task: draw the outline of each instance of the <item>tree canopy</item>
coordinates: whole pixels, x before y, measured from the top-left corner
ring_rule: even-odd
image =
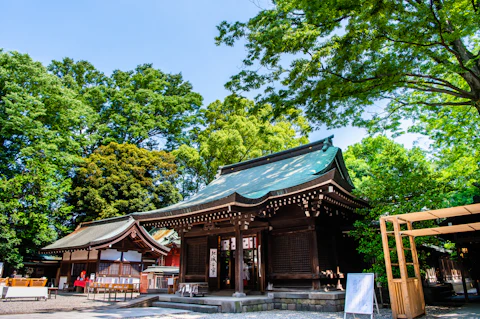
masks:
[[[132,71],[115,70],[109,78],[87,61],[80,61],[76,62],[69,58],[65,58],[61,61],[53,61],[49,68],[51,72],[61,78],[64,84],[78,92],[78,97],[96,112],[92,114],[94,121],[87,131],[98,141],[94,146],[105,145],[111,142],[127,143],[155,148],[160,144],[169,150],[185,142],[188,127],[196,123],[196,114],[202,103],[201,95],[193,91],[190,83],[183,80],[181,74],[166,74],[149,64],[142,64]]]
[[[374,260],[370,271],[377,273],[381,278],[385,279],[385,267],[381,239],[377,222],[381,215],[393,215],[420,211],[424,209],[436,209],[452,206],[453,198],[461,187],[456,188],[441,177],[442,173],[437,170],[433,162],[427,158],[426,153],[418,147],[408,150],[402,146],[383,136],[372,138],[367,138],[349,147],[345,153],[345,162],[356,188],[355,195],[368,199],[371,207],[360,211],[361,219],[356,222],[354,234],[359,244],[359,251],[363,254],[367,262]],[[417,244],[434,241],[431,237],[420,237],[416,239]],[[463,204],[471,202],[471,198],[464,198]]]
[[[243,61],[246,68],[236,75],[227,83],[227,87],[236,92],[263,88],[263,94],[258,96],[258,102],[269,102],[274,106],[277,114],[283,113],[286,108],[304,107],[308,118],[332,127],[344,126],[350,123],[369,126],[380,123],[382,128],[398,128],[401,119],[408,116],[417,119],[425,112],[447,112],[453,106],[477,120],[480,112],[480,3],[468,0],[410,1],[385,1],[367,0],[361,1],[337,0],[315,1],[289,0],[277,0],[271,8],[265,9],[246,22],[222,22],[218,27],[217,44],[233,45],[240,39],[245,39],[247,54]],[[377,112],[372,105],[382,99],[391,101],[383,112]],[[369,119],[365,111],[376,113]]]
[[[47,72],[46,68],[26,55],[14,52],[8,53],[0,52],[0,231],[0,255],[3,261],[13,265],[22,265],[22,256],[35,252],[38,247],[54,240],[58,233],[63,231],[71,209],[65,202],[64,198],[71,185],[70,174],[88,140],[83,131],[89,124],[90,107],[75,98],[75,92],[63,86],[60,80]]]
[[[73,181],[73,187],[69,200],[74,208],[76,222],[93,220],[125,215],[130,213],[155,209],[175,203],[181,198],[175,186],[176,167],[173,156],[163,151],[149,151],[145,149],[139,148],[132,144],[119,144],[112,142],[105,146],[101,146],[80,164]]]

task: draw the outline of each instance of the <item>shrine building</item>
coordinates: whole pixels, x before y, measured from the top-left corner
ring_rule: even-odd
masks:
[[[263,293],[268,290],[298,290],[323,291],[341,288],[347,272],[361,272],[363,268],[362,259],[357,253],[354,241],[348,234],[356,218],[355,209],[368,206],[366,202],[351,195],[353,185],[345,166],[341,150],[332,145],[332,136],[322,140],[252,160],[221,167],[217,176],[213,181],[191,198],[165,208],[131,214],[142,226],[177,230],[181,241],[179,282],[207,282],[209,291],[232,290],[234,296],[243,296],[247,293]]]

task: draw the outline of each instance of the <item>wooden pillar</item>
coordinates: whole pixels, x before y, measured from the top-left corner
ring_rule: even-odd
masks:
[[[395,238],[397,251],[398,261],[401,277],[401,283],[402,297],[405,309],[405,314],[408,319],[412,319],[413,317],[412,310],[408,288],[407,284],[408,276],[407,268],[403,243],[401,234],[400,233],[400,226],[399,222],[397,218],[393,219],[394,232]]]
[[[180,283],[184,283],[185,282],[186,262],[186,255],[187,249],[185,239],[185,233],[183,229],[179,229],[181,242],[180,257],[179,281]]]
[[[257,247],[258,257],[257,257],[259,262],[258,264],[259,268],[258,272],[259,276],[260,290],[262,293],[265,292],[266,285],[264,284],[266,283],[265,278],[265,249],[263,232],[259,231],[257,234]]]
[[[245,296],[244,290],[243,279],[243,265],[244,261],[243,252],[243,238],[242,236],[241,225],[236,224],[235,227],[235,240],[236,244],[235,259],[235,290],[234,297],[241,297]]]
[[[317,230],[315,226],[315,219],[312,217],[310,217],[311,221],[312,235],[311,255],[312,261],[312,271],[314,274],[314,278],[312,281],[312,286],[313,290],[319,290],[321,285],[320,280],[320,269],[318,255],[318,247],[317,234]]]
[[[396,300],[396,296],[394,287],[391,260],[390,251],[386,226],[386,222],[384,218],[380,218],[380,226],[382,239],[382,243],[384,255],[386,270],[390,300],[391,304],[392,316],[394,319],[398,318],[398,306]]]
[[[425,302],[423,289],[422,282],[422,277],[420,272],[420,268],[418,258],[418,253],[417,253],[415,241],[413,236],[409,236],[410,245],[413,263],[414,266],[415,276],[418,280],[419,285],[418,286],[419,291],[419,296],[423,312],[425,312]],[[413,230],[412,222],[408,221],[407,224],[408,230]]]

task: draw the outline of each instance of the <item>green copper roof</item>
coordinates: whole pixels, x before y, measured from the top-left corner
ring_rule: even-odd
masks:
[[[51,250],[69,248],[73,249],[79,247],[84,247],[112,239],[119,235],[130,227],[136,221],[132,218],[126,218],[124,217],[117,220],[113,220],[110,222],[96,222],[83,224],[73,232],[68,235],[45,247],[41,250]]]
[[[271,192],[285,190],[314,180],[331,169],[336,159],[340,158],[340,169],[343,173],[346,182],[352,184],[344,167],[340,149],[331,145],[331,137],[324,140],[260,158],[245,162],[231,165],[221,168],[221,175],[189,199],[167,207],[153,211],[134,213],[138,217],[155,213],[166,213],[179,210],[195,210],[195,207],[220,200],[233,194],[237,194],[248,200],[260,199]]]

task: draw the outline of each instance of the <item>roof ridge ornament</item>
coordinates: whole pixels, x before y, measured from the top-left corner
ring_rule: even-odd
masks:
[[[323,144],[322,151],[324,152],[331,146],[333,146],[332,138],[335,136],[332,135],[324,139]]]

